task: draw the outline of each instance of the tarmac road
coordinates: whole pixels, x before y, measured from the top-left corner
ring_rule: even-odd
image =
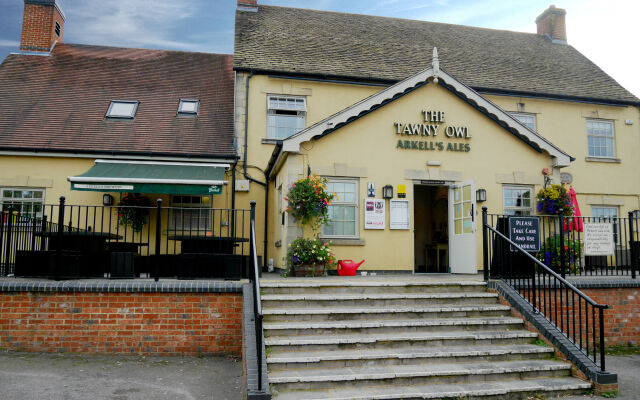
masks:
[[[0,352],[0,397],[4,400],[33,400],[37,399],[58,400],[141,400],[145,399],[162,400],[239,400],[243,398],[242,379],[242,360],[219,357],[147,357],[125,356],[90,356],[82,355]]]

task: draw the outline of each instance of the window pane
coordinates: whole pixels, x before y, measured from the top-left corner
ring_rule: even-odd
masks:
[[[137,103],[119,102],[112,102],[109,110],[107,116],[112,117],[120,117],[131,118],[134,116],[137,105]]]

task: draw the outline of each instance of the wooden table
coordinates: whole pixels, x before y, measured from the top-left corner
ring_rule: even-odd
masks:
[[[245,238],[233,237],[207,236],[201,235],[174,235],[168,236],[168,240],[182,241],[182,253],[205,253],[228,254],[233,254],[233,249],[240,243],[249,241]]]

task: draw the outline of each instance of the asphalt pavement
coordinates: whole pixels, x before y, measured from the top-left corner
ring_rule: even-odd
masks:
[[[1,399],[6,400],[33,400],[37,399],[58,400],[141,400],[145,399],[162,400],[239,400],[245,398],[242,386],[242,359],[219,357],[148,357],[126,356],[91,356],[85,355],[0,352],[0,377]]]
[[[607,355],[606,360],[607,366],[607,370],[618,374],[618,382],[619,390],[616,398],[621,399],[631,399],[636,400],[640,399],[640,355],[635,355],[617,356]],[[569,396],[561,398],[564,400],[582,400],[590,398],[599,399],[603,399],[603,397],[592,395],[584,395],[580,396]]]

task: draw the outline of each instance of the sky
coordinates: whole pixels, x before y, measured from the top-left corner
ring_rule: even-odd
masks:
[[[634,0],[325,0],[258,0],[259,4],[263,4],[413,19],[535,33],[535,18],[551,4],[567,11],[566,19],[568,43],[576,48],[636,96],[640,98],[640,53],[637,48],[640,35],[640,1]],[[64,42],[71,43],[220,53],[233,54],[235,0],[59,0],[67,17],[64,29]],[[0,61],[10,53],[18,51],[24,0],[0,0]]]

